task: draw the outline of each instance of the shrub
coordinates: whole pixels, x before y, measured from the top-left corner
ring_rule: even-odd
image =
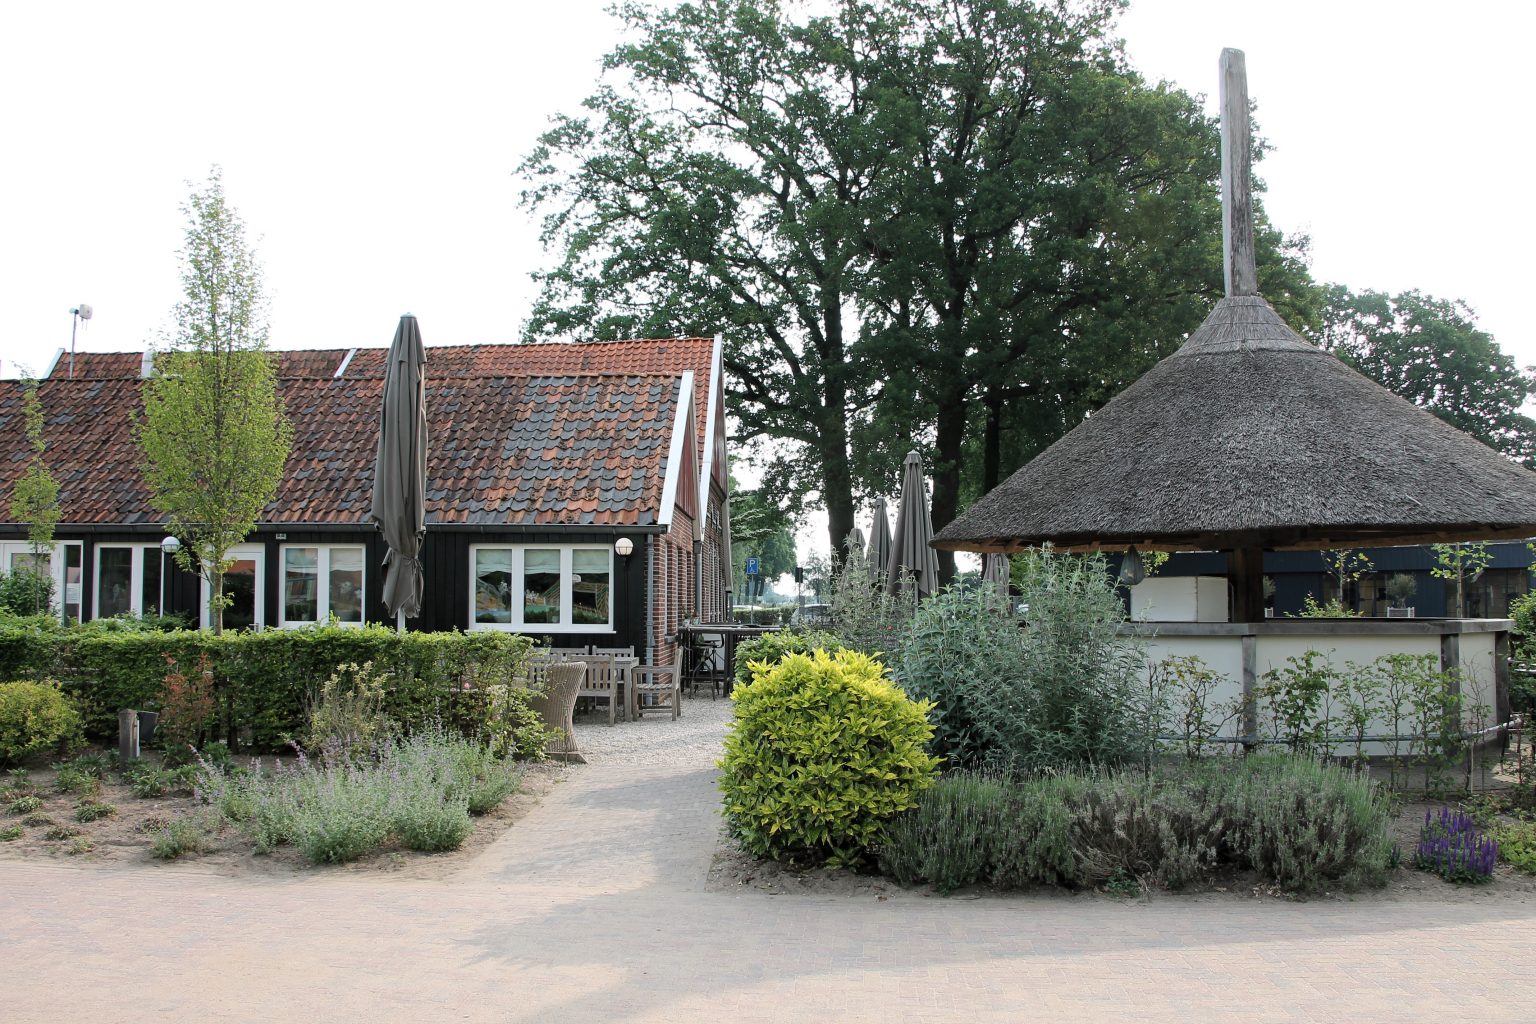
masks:
[[[156,858],[166,860],[176,859],[186,854],[204,852],[209,848],[210,826],[200,815],[191,815],[171,820],[154,834],[151,843],[151,854]]]
[[[1489,834],[1498,844],[1500,858],[1517,870],[1530,874],[1536,874],[1536,823],[1525,821],[1497,827],[1490,830]]]
[[[135,797],[143,799],[159,798],[171,792],[192,791],[195,768],[187,765],[172,769],[156,768],[147,764],[133,767],[123,775]]]
[[[8,682],[0,684],[0,762],[17,762],[50,750],[66,750],[82,741],[81,716],[55,683]]]
[[[171,654],[162,655],[167,664],[160,707],[162,713],[156,729],[167,743],[174,745],[192,745],[204,743],[215,724],[218,710],[215,697],[215,684],[211,658],[207,651],[199,651],[190,672],[183,671],[179,659]]]
[[[1456,883],[1483,883],[1491,880],[1500,846],[1495,839],[1485,836],[1470,816],[1443,806],[1435,818],[1426,810],[1424,823],[1414,855],[1414,867],[1439,875],[1445,881]]]
[[[761,665],[748,685],[734,690],[734,719],[726,740],[720,783],[727,823],[749,852],[778,859],[825,861],[835,866],[858,864],[888,818],[915,805],[916,796],[931,783],[938,763],[923,750],[933,731],[924,718],[929,706],[911,701],[885,678],[879,661],[846,649],[835,653],[789,654],[774,666]]]
[[[836,651],[843,646],[837,635],[826,631],[786,629],[742,640],[736,648],[734,685],[744,686],[751,680],[754,662],[775,665],[785,655],[791,653],[809,654],[815,650]]]
[[[327,760],[351,760],[369,753],[393,731],[393,724],[383,710],[387,674],[375,673],[371,662],[360,664],[350,663],[339,666],[311,697],[309,709],[309,726],[305,740],[306,749],[312,754],[317,753]]]
[[[393,828],[403,844],[410,849],[426,852],[437,852],[457,849],[474,829],[467,803],[462,800],[445,801],[440,794],[422,791],[399,803],[393,816]]]
[[[20,824],[13,824],[0,829],[0,841],[8,842],[20,839],[24,834],[24,830]]]
[[[101,779],[82,768],[70,763],[55,765],[57,773],[55,781],[55,788],[59,793],[86,796],[95,795],[101,788]]]
[[[44,831],[43,838],[49,841],[62,842],[73,838],[81,834],[81,830],[70,826],[60,826],[56,825]]]
[[[17,616],[41,616],[47,614],[53,595],[54,584],[51,574],[38,571],[26,566],[19,566],[8,572],[0,572],[0,609]]]
[[[30,828],[50,826],[55,824],[55,820],[46,814],[40,813],[35,813],[24,817],[21,821],[21,825]]]
[[[97,801],[91,800],[84,800],[77,803],[75,811],[75,818],[78,822],[87,823],[114,815],[118,812],[115,806]]]
[[[1019,780],[954,773],[920,797],[917,808],[892,820],[879,849],[880,867],[904,885],[927,880],[943,890],[984,881],[1004,889],[1053,884],[1085,888],[1133,878],[1140,885],[1180,888],[1207,880],[1221,867],[1251,870],[1291,891],[1379,884],[1392,858],[1387,804],[1368,781],[1347,771],[1271,754],[1222,765],[1191,763],[1166,766],[1150,773],[1064,774]]]
[[[357,859],[381,845],[389,835],[391,825],[389,777],[347,765],[330,765],[315,773],[302,791],[293,822],[293,842],[307,858],[316,863],[343,863]]]
[[[32,813],[43,806],[42,799],[34,795],[29,795],[18,798],[7,807],[7,813],[14,815],[24,815]]]
[[[1101,557],[1060,555],[1047,548],[1017,556],[1021,598],[1028,611],[1024,629],[999,605],[991,588],[974,591],[952,589],[925,600],[903,632],[894,663],[895,678],[910,695],[934,705],[935,750],[962,766],[987,766],[1024,772],[1087,765],[1110,766],[1145,761],[1154,750],[1160,713],[1148,705],[1143,646],[1134,638],[1119,635],[1125,612]]]
[[[374,671],[391,679],[384,698],[384,713],[404,728],[418,727],[437,719],[468,736],[480,732],[487,718],[486,705],[495,686],[513,683],[533,646],[529,637],[495,632],[400,633],[376,624],[359,629],[324,625],[300,629],[214,634],[205,631],[101,630],[84,627],[34,626],[29,620],[0,620],[0,668],[16,665],[15,675],[57,674],[80,703],[88,735],[115,738],[119,708],[166,709],[168,668],[171,662],[198,687],[205,677],[197,667],[206,655],[215,710],[208,724],[230,739],[247,733],[257,749],[276,750],[307,731],[306,702],[318,681],[328,679],[340,665],[372,663]]]

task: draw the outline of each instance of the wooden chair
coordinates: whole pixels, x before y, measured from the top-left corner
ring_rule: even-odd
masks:
[[[593,645],[589,650],[589,654],[601,656],[626,657],[631,658],[635,656],[635,649],[632,645],[625,647],[601,647]]]
[[[530,685],[538,677],[540,685],[529,701],[530,706],[541,714],[545,725],[556,732],[547,745],[546,752],[552,758],[569,762],[587,763],[577,748],[572,718],[577,695],[586,673],[586,663],[576,661],[546,661],[541,659],[530,663]]]
[[[683,652],[679,646],[675,651],[672,663],[668,665],[638,665],[630,670],[631,685],[634,689],[637,716],[642,717],[648,713],[670,711],[673,721],[681,716],[681,675]]]
[[[585,676],[577,695],[582,698],[603,699],[608,700],[608,725],[614,725],[622,696],[620,683],[611,657],[591,656],[584,660],[586,667]]]

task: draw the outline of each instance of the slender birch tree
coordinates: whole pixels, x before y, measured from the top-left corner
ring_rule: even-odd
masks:
[[[220,170],[215,166],[202,189],[194,188],[183,210],[188,219],[185,246],[181,253],[184,297],[174,308],[174,327],[168,350],[157,354],[155,374],[144,383],[144,410],[135,427],[143,457],[142,470],[155,508],[167,516],[167,530],[183,543],[175,558],[184,569],[198,573],[210,583],[209,618],[216,634],[223,631],[224,577],[232,562],[228,552],[253,530],[263,509],[274,498],[291,445],[291,432],[277,396],[275,366],[266,351],[267,321],[259,264],[246,241],[244,223],[225,199]]]

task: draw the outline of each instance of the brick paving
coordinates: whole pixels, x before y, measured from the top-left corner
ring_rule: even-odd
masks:
[[[810,1020],[920,1022],[1126,1019],[1181,1022],[1239,1017],[1250,1022],[1431,1020],[1450,1014],[1483,1022],[1525,1020],[1536,991],[1530,966],[1536,953],[1536,904],[1496,896],[1452,903],[1385,901],[1292,903],[1167,897],[1127,904],[1091,897],[1018,897],[967,901],[902,894],[888,900],[707,891],[704,883],[717,825],[711,761],[705,745],[687,744],[692,752],[659,766],[621,757],[573,771],[506,837],[450,878],[434,882],[356,873],[232,878],[202,873],[194,865],[108,867],[49,862],[8,862],[0,868],[0,1020],[16,1023],[71,1020],[662,1021],[792,1022]]]

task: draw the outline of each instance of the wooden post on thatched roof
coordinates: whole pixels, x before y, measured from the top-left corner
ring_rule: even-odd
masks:
[[[1221,140],[1224,264],[1225,289],[1228,297],[1258,294],[1251,193],[1251,145],[1245,60],[1243,51],[1227,47],[1220,57]]]
[[[1251,147],[1245,58],[1242,50],[1225,48],[1220,59],[1222,190],[1225,289],[1228,296],[1245,296],[1258,294],[1251,194]],[[1233,595],[1232,619],[1238,622],[1263,621],[1263,546],[1247,546],[1228,552],[1228,573]]]

